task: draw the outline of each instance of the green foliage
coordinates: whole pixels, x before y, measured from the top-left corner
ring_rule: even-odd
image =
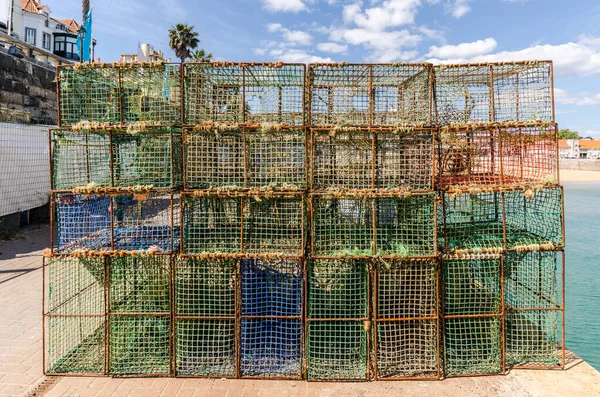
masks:
[[[201,50],[193,51],[190,54],[190,60],[194,62],[211,62],[213,59],[213,54],[211,53],[206,53],[204,49],[199,49]]]
[[[581,138],[578,132],[574,131],[572,131],[569,129],[560,129],[558,135],[560,140],[561,139],[581,139]]]
[[[189,26],[186,24],[177,24],[168,31],[169,37],[169,46],[174,51],[176,56],[183,62],[192,55],[190,50],[196,48],[200,41],[198,38],[198,33],[194,31],[194,26]]]

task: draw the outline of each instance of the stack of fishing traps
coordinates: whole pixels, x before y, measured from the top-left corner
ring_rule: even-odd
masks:
[[[44,267],[44,370],[48,374],[269,378],[298,378],[311,380],[436,379],[453,376],[503,373],[511,367],[547,368],[564,367],[564,294],[561,288],[564,275],[563,189],[558,185],[557,128],[555,124],[551,62],[434,66],[427,64],[270,64],[218,62],[214,63],[89,65],[57,69],[61,127],[51,131],[52,204],[52,237]]]

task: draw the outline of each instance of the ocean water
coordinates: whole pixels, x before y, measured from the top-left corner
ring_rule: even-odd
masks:
[[[600,371],[600,183],[564,183],[565,188],[566,264],[565,278],[566,338],[566,346],[594,367]]]

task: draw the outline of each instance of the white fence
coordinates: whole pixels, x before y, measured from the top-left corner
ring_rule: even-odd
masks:
[[[0,217],[38,207],[48,203],[50,190],[50,180],[48,146],[48,126],[40,125],[31,125],[0,122]]]

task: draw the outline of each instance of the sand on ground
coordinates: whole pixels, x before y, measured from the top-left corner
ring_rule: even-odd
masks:
[[[580,170],[560,169],[560,183],[569,182],[600,182],[600,171],[586,171]]]

